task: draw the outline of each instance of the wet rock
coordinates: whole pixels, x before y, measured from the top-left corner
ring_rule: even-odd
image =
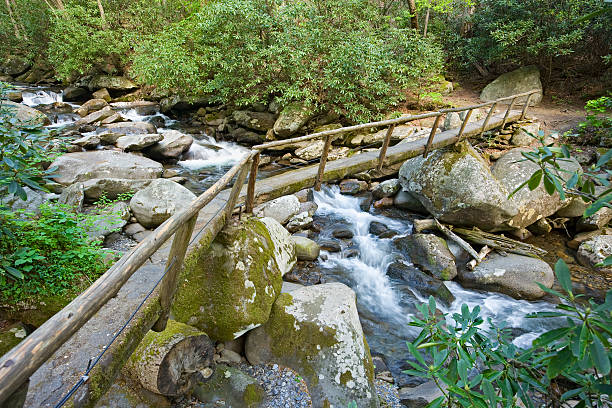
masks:
[[[381,238],[390,238],[398,234],[397,231],[392,230],[388,228],[385,224],[376,221],[372,221],[369,226],[369,233],[377,236]]]
[[[298,131],[313,115],[312,109],[303,103],[295,102],[297,103],[292,103],[283,108],[278,118],[275,122],[273,127],[275,135],[280,139],[284,139],[288,138]]]
[[[540,79],[540,74],[539,69],[535,66],[527,66],[501,75],[492,82],[487,85],[480,94],[480,99],[484,101],[491,101],[516,94],[527,92],[536,89],[541,91],[532,96],[530,105],[534,106],[540,103],[542,99],[542,85]],[[516,100],[518,104],[526,101],[527,97],[522,97]]]
[[[392,197],[386,197],[381,199],[374,202],[373,204],[374,208],[380,209],[383,208],[392,207],[394,202]]]
[[[467,287],[504,293],[518,299],[536,300],[546,294],[535,282],[538,282],[549,288],[553,286],[554,278],[552,268],[544,261],[539,259],[513,254],[503,255],[492,253],[472,271],[466,270],[459,270],[459,280]]]
[[[102,144],[109,145],[114,145],[116,142],[118,138],[125,136],[125,134],[112,132],[103,132],[97,134]]]
[[[0,109],[6,109],[14,115],[17,121],[15,125],[22,126],[42,126],[50,124],[50,120],[46,115],[39,111],[26,105],[5,100],[0,100]]]
[[[163,139],[163,136],[159,134],[141,134],[135,135],[123,136],[117,139],[115,145],[119,148],[125,151],[138,151],[155,144]]]
[[[341,181],[339,185],[340,191],[343,194],[351,195],[355,195],[368,189],[368,184],[364,181],[353,179],[347,179],[342,181]]]
[[[309,228],[313,221],[312,217],[310,216],[308,212],[301,212],[291,218],[287,224],[286,227],[287,230],[292,233],[305,229]]]
[[[18,91],[10,91],[8,92],[7,92],[6,96],[8,99],[8,100],[16,103],[20,103],[23,101],[23,97],[22,92]]]
[[[88,90],[84,88],[71,85],[64,89],[62,95],[62,99],[66,102],[77,102],[87,100],[90,94]]]
[[[332,236],[339,239],[349,239],[353,238],[354,234],[353,233],[350,229],[346,228],[337,228],[332,232]]]
[[[399,179],[392,179],[381,182],[372,192],[374,199],[381,199],[385,197],[391,197],[398,193],[401,188],[401,183],[400,185]]]
[[[80,119],[75,122],[75,126],[90,125],[95,123],[100,122],[109,117],[115,114],[115,113],[110,106],[106,106],[100,110],[90,113],[84,117]]]
[[[319,243],[320,248],[329,252],[339,252],[341,251],[341,247],[340,243],[334,240],[322,239],[318,241],[318,245]]]
[[[612,255],[612,235],[598,235],[580,244],[577,253],[577,259],[581,265],[589,267],[595,267],[595,265],[603,261],[608,256]],[[605,267],[604,270],[608,271],[612,270],[610,267]]]
[[[302,202],[300,205],[300,212],[306,212],[311,218],[315,214],[318,208],[318,206],[315,202],[309,201],[307,202]]]
[[[516,128],[513,133],[510,141],[512,145],[519,146],[529,146],[537,140],[533,137],[538,137],[538,133],[540,128],[540,124],[536,122],[522,125]]]
[[[265,391],[257,380],[238,369],[224,365],[218,365],[212,377],[205,382],[201,382],[194,386],[192,391],[195,397],[202,403],[233,407],[237,407],[254,408],[262,406],[265,401],[266,395]]]
[[[148,186],[142,189],[135,194],[130,201],[130,207],[139,223],[148,228],[154,228],[161,224],[175,213],[189,206],[196,197],[192,192],[179,184],[167,179],[157,179],[150,182]]]
[[[313,261],[317,259],[319,255],[320,251],[320,247],[316,242],[305,237],[297,236],[292,236],[292,239],[295,245],[295,250],[298,261]]]
[[[408,408],[424,408],[436,399],[445,395],[438,387],[434,381],[429,381],[416,387],[404,387],[399,390],[399,398],[402,405]],[[446,390],[446,386],[441,382],[444,390]]]
[[[273,128],[275,123],[276,119],[275,115],[266,112],[262,112],[242,111],[238,110],[233,112],[233,118],[236,123],[240,126],[257,131],[265,133],[268,130]]]
[[[85,136],[76,140],[72,141],[71,144],[76,145],[88,150],[92,150],[96,148],[101,142],[100,138],[95,134],[92,134]]]
[[[230,133],[233,140],[237,142],[242,144],[253,145],[261,144],[266,142],[266,135],[258,133],[241,128],[237,128],[237,129]]]
[[[79,181],[103,178],[144,179],[153,179],[161,176],[163,169],[162,165],[152,160],[131,154],[105,150],[96,151],[71,153],[62,155],[53,162],[50,166],[56,168],[54,180],[62,185],[69,185]]]
[[[105,125],[104,127],[107,131],[115,133],[130,134],[150,134],[157,133],[157,129],[153,124],[146,122],[118,122]]]
[[[603,207],[594,214],[586,218],[579,219],[576,225],[576,231],[591,231],[600,229],[606,226],[612,219],[612,208],[607,207]]]
[[[181,155],[189,150],[193,142],[193,137],[174,130],[171,130],[163,133],[163,139],[156,144],[148,148],[144,152],[144,154],[150,157],[161,160],[168,159],[178,159]]]
[[[386,274],[390,277],[396,279],[400,279],[404,281],[408,284],[407,288],[411,291],[416,290],[420,296],[426,298],[431,295],[448,307],[455,299],[455,298],[446,286],[442,280],[433,277],[422,272],[416,268],[399,261],[396,261],[389,265]]]
[[[299,191],[294,194],[298,199],[301,203],[306,204],[304,203],[312,202],[314,198],[314,194],[313,189],[309,188],[307,188]]]
[[[288,232],[276,221],[270,218],[259,219],[252,217],[247,219],[243,218],[239,225],[227,226],[215,239],[211,245],[193,250],[187,259],[179,280],[180,284],[172,308],[172,312],[176,319],[204,330],[213,340],[226,341],[238,338],[246,332],[268,321],[272,305],[280,293],[282,284],[282,276],[294,266],[296,261],[295,246]]]
[[[417,265],[427,273],[438,279],[446,280],[450,280],[457,276],[457,270],[454,257],[450,251],[444,239],[432,234],[414,234],[409,236],[395,238],[393,241],[394,246],[410,258],[411,262]]]
[[[393,199],[393,205],[401,209],[409,211],[424,214],[428,214],[427,210],[419,200],[416,196],[409,192],[401,190]]]
[[[259,217],[270,217],[282,224],[286,223],[295,215],[300,211],[300,204],[298,198],[294,195],[286,195],[272,200],[255,210],[255,214]]]
[[[103,99],[91,99],[82,104],[75,112],[80,116],[83,117],[87,116],[89,113],[97,111],[102,109],[108,105],[107,101]]]
[[[103,88],[93,93],[92,96],[97,99],[101,99],[107,101],[105,102],[110,102],[112,99],[107,89],[105,88]]]
[[[348,287],[340,282],[306,287],[295,290],[289,294],[282,294],[274,304],[268,322],[248,334],[245,346],[246,355],[251,364],[274,363],[292,368],[306,380],[314,407],[330,406],[345,407],[354,400],[359,407],[378,407],[378,399],[374,386],[374,370],[369,350],[365,342],[355,302],[355,293]]]
[[[372,207],[373,200],[373,196],[371,192],[367,191],[368,192],[363,192],[356,195],[361,198],[359,205],[360,209],[365,212],[369,212],[371,205]]]

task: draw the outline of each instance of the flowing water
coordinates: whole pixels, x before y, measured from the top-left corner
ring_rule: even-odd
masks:
[[[405,362],[409,354],[405,342],[418,336],[418,329],[407,325],[417,311],[415,304],[427,301],[409,288],[410,283],[388,277],[386,271],[388,265],[402,255],[395,252],[390,239],[382,239],[368,232],[370,223],[374,221],[380,222],[401,234],[411,234],[411,223],[407,220],[391,218],[362,211],[360,207],[360,198],[340,194],[336,185],[314,193],[315,201],[319,206],[316,215],[328,220],[319,238],[330,238],[334,229],[340,226],[348,228],[355,234],[351,241],[342,243],[342,251],[337,253],[324,253],[326,260],[320,262],[321,271],[327,276],[346,284],[355,290],[360,315],[365,334],[373,354],[382,354],[393,375],[400,384],[414,384],[415,379],[402,374],[402,370],[408,368]],[[464,303],[472,308],[477,305],[481,307],[481,315],[485,321],[489,318],[497,324],[505,322],[507,326],[513,328],[514,342],[519,347],[529,346],[535,337],[554,326],[554,322],[546,319],[526,319],[525,314],[538,311],[552,310],[554,305],[544,302],[532,302],[514,299],[503,294],[463,289],[458,283],[450,281],[445,283],[456,299],[449,307],[438,304],[440,310],[451,315],[459,310]],[[349,252],[354,253],[356,248],[358,256],[346,257]]]

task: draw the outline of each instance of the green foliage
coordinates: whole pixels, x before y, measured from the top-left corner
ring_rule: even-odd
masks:
[[[47,148],[49,141],[49,133],[41,126],[20,123],[17,119],[13,107],[2,103],[4,95],[9,89],[7,84],[0,82],[0,193],[18,196],[23,200],[27,198],[24,186],[43,191],[42,183],[48,180],[52,175],[54,169],[43,170],[41,163],[49,159]]]
[[[542,289],[560,298],[561,302],[557,307],[557,311],[537,313],[527,316],[531,318],[551,318],[558,322],[560,327],[544,333],[534,340],[532,347],[521,349],[512,344],[509,338],[510,330],[503,325],[496,326],[489,320],[488,329],[484,324],[478,305],[471,310],[464,303],[460,313],[453,314],[450,319],[437,313],[435,299],[431,296],[428,304],[418,305],[421,316],[413,319],[412,325],[422,329],[418,337],[411,343],[407,343],[409,351],[416,361],[407,361],[413,368],[405,373],[433,380],[444,395],[430,403],[428,407],[514,407],[521,402],[527,407],[539,406],[538,402],[546,401],[546,406],[558,406],[562,402],[572,399],[579,400],[578,407],[602,407],[612,391],[610,383],[610,371],[612,324],[612,290],[608,291],[605,303],[598,305],[591,300],[587,301],[572,292],[569,269],[561,259],[555,267],[555,274],[564,291],[558,292],[542,286]]]
[[[131,191],[127,191],[129,192],[119,193],[115,199],[111,199],[106,196],[106,192],[102,192],[101,196],[98,199],[94,204],[98,207],[110,207],[115,204],[121,201],[127,201],[131,199],[136,192]]]
[[[0,219],[6,234],[0,235],[0,292],[3,298],[15,301],[41,294],[61,295],[70,290],[92,281],[106,270],[105,252],[100,248],[99,243],[91,242],[87,236],[87,227],[96,221],[94,217],[82,214],[76,214],[65,206],[44,204],[40,209],[41,213],[37,216],[19,211],[0,210]]]
[[[292,101],[303,101],[318,109],[331,109],[356,121],[365,121],[401,100],[403,88],[418,86],[420,81],[438,73],[442,66],[442,52],[436,45],[411,31],[392,27],[373,4],[366,0],[320,0],[312,2],[265,2],[261,0],[235,0],[227,2],[210,2],[191,17],[171,26],[137,48],[132,71],[140,80],[166,88],[178,90],[194,97],[209,96],[213,101],[241,106],[259,102],[268,102],[273,96],[282,104]]]
[[[609,39],[612,35],[612,7],[607,7],[605,11],[587,19],[581,18],[605,7],[602,0],[481,0],[472,12],[449,16],[442,28],[446,45],[454,61],[461,65],[466,66],[476,63],[486,66],[490,64],[512,63],[524,65],[533,63],[549,68],[553,59],[571,55],[582,65],[589,60],[597,64],[603,63],[599,57],[608,54],[610,45]]]
[[[610,148],[612,145],[612,116],[612,96],[603,96],[587,102],[585,108],[588,113],[585,121],[580,123],[578,127],[578,134],[581,144],[592,144]]]
[[[20,55],[31,61],[43,54],[48,40],[48,33],[52,13],[46,4],[44,0],[10,0],[12,6],[11,11],[17,24],[18,36],[15,32],[15,26],[10,16],[9,10],[7,8],[7,2],[0,2],[0,56],[4,57],[8,55]]]

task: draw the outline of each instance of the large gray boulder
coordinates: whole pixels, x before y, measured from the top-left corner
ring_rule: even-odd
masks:
[[[276,116],[270,113],[264,112],[240,111],[233,111],[233,118],[236,123],[240,126],[257,131],[264,133],[273,128],[276,120]]]
[[[268,321],[262,326],[248,333],[245,345],[246,356],[251,364],[274,363],[292,368],[306,380],[314,407],[347,407],[353,401],[360,407],[379,407],[379,402],[374,386],[374,370],[369,349],[364,337],[356,306],[356,296],[352,289],[342,283],[330,283],[296,289],[290,293],[281,294],[274,304]]]
[[[157,179],[152,181],[147,187],[137,192],[132,198],[130,202],[130,207],[139,223],[148,228],[154,228],[161,224],[177,212],[187,208],[196,197],[193,193],[186,188],[175,182],[167,179]]]
[[[507,223],[510,227],[521,228],[527,227],[541,218],[552,215],[566,205],[568,200],[562,201],[558,193],[551,195],[547,193],[542,182],[539,187],[532,191],[525,187],[514,194],[511,201],[516,208],[517,212]],[[528,160],[523,160],[522,152],[527,150],[516,148],[507,152],[492,166],[491,171],[495,178],[502,184],[506,191],[512,192],[531,177],[533,173],[540,169],[538,165]],[[582,171],[579,163],[573,159],[568,161],[557,161],[562,169],[569,172]],[[569,179],[571,173],[561,173],[564,178]]]
[[[542,101],[542,85],[540,79],[540,74],[539,69],[535,66],[527,66],[501,75],[496,79],[485,87],[481,93],[480,99],[484,101],[491,101],[516,94],[527,92],[537,88],[540,92],[533,95],[531,99],[530,105],[536,105]],[[521,97],[516,102],[524,102],[527,97]]]
[[[471,271],[464,269],[460,269],[458,277],[462,284],[467,287],[491,291],[500,292],[519,299],[535,300],[545,295],[544,291],[535,283],[538,282],[549,288],[553,286],[554,278],[552,269],[544,260],[514,254],[502,255],[493,253]]]
[[[269,218],[260,219],[252,217],[242,220],[239,226],[227,226],[210,245],[196,247],[187,258],[179,280],[179,287],[171,309],[176,320],[192,325],[206,332],[213,340],[228,341],[239,337],[247,331],[264,324],[268,320],[273,303],[280,294],[282,285],[282,276],[292,268],[296,261],[294,244],[288,232],[274,220]]]
[[[457,274],[457,269],[455,263],[455,258],[449,249],[444,239],[432,234],[414,234],[403,237],[395,238],[393,242],[394,246],[406,255],[407,255],[412,263],[418,266],[424,271],[434,277],[443,280],[452,280]]]
[[[193,142],[193,137],[175,130],[171,130],[163,133],[163,139],[156,144],[150,147],[144,151],[144,154],[148,156],[159,160],[170,159],[178,159],[181,155],[189,150]]]
[[[21,56],[15,55],[11,55],[4,57],[0,66],[0,73],[12,76],[18,76],[24,73],[32,66],[31,62],[27,59]]]
[[[138,86],[134,82],[127,78],[119,76],[97,75],[91,79],[88,85],[90,91],[94,91],[99,89],[106,88],[107,90],[120,91],[126,91],[136,89]]]
[[[255,214],[260,217],[270,217],[282,224],[287,223],[292,217],[300,212],[300,204],[298,198],[294,195],[287,195],[275,199],[263,205],[255,210]]]
[[[598,235],[580,244],[577,253],[577,260],[583,265],[589,267],[595,267],[596,264],[603,262],[608,256],[612,255],[612,235]],[[603,269],[611,272],[612,268],[608,267]]]
[[[403,189],[419,200],[429,213],[444,222],[462,226],[475,226],[484,230],[498,230],[508,229],[506,222],[516,215],[518,211],[514,203],[507,199],[509,192],[492,174],[487,164],[466,140],[455,145],[434,151],[427,158],[417,157],[406,161],[399,170],[399,178]]]
[[[163,165],[147,158],[127,153],[105,150],[100,151],[80,152],[64,154],[55,160],[50,167],[55,169],[54,178],[57,183],[65,185],[69,185],[79,181],[103,178],[144,179],[152,179],[160,177],[163,171]]]
[[[80,185],[84,195],[91,200],[96,200],[104,196],[109,199],[115,199],[118,195],[126,193],[134,193],[146,187],[151,183],[152,179],[134,179],[112,178],[95,178],[77,184]]]
[[[7,110],[13,114],[17,120],[17,126],[42,126],[50,124],[49,118],[43,113],[33,108],[27,106],[23,104],[5,100],[1,100],[0,103],[0,110]]]
[[[139,134],[135,135],[131,135],[119,137],[116,142],[116,146],[121,149],[125,151],[138,151],[155,144],[163,139],[163,136],[159,134]]]
[[[285,139],[288,138],[295,133],[313,116],[313,112],[312,108],[302,103],[296,102],[297,103],[292,103],[286,106],[281,112],[273,127],[275,135],[281,139]]]
[[[104,125],[104,129],[110,132],[116,133],[127,134],[150,134],[157,133],[157,129],[153,124],[146,122],[117,122]]]

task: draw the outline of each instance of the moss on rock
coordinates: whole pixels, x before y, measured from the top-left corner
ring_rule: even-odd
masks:
[[[250,218],[241,222],[239,226],[226,227],[217,237],[208,248],[200,248],[190,254],[186,261],[179,281],[180,285],[172,308],[173,318],[204,330],[212,338],[219,341],[227,341],[238,337],[245,332],[266,322],[269,316],[272,305],[280,293],[282,282],[282,274],[295,263],[295,250],[293,244],[283,245],[284,240],[272,237],[266,224],[274,220]]]

